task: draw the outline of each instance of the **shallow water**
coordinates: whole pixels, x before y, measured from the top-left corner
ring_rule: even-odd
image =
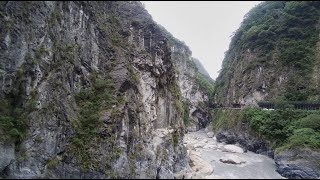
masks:
[[[203,159],[211,164],[214,170],[212,174],[217,177],[226,178],[230,178],[234,179],[238,178],[245,179],[286,179],[276,172],[276,166],[272,158],[262,155],[253,153],[249,151],[246,153],[236,153],[224,152],[220,149],[226,144],[222,143],[218,143],[214,138],[208,138],[204,130],[201,130],[196,132],[192,132],[185,134],[184,143],[193,145],[203,141],[207,140],[206,145],[210,144],[213,149],[206,148],[207,146],[196,148],[196,151],[200,152],[202,159]],[[230,164],[224,163],[219,161],[219,159],[228,154],[233,154],[246,161],[244,164]]]

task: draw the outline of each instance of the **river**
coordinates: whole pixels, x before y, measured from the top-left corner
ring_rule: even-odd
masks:
[[[189,156],[191,160],[191,166],[193,170],[193,175],[190,175],[189,178],[205,178],[212,179],[216,178],[231,179],[286,179],[276,172],[276,166],[272,158],[262,155],[253,153],[249,151],[244,153],[240,147],[233,145],[227,145],[223,143],[218,143],[214,137],[209,138],[207,134],[204,129],[198,131],[185,134],[184,143],[188,150]],[[235,161],[233,162],[238,164],[231,164],[230,159]],[[222,162],[224,158],[228,162]]]

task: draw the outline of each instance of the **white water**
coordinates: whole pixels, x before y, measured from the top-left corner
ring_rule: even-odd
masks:
[[[200,130],[196,132],[191,132],[185,135],[184,140],[184,144],[187,145],[188,150],[192,149],[200,153],[202,159],[209,163],[213,168],[213,173],[209,175],[203,175],[203,178],[218,178],[235,179],[239,178],[244,179],[285,179],[281,175],[276,172],[276,166],[272,158],[262,155],[253,153],[249,151],[246,153],[240,153],[222,152],[224,143],[218,143],[215,138],[209,138],[204,130]],[[227,164],[219,161],[219,159],[228,154],[232,154],[246,161],[245,163],[241,164]],[[199,147],[197,148],[190,148],[191,147]]]

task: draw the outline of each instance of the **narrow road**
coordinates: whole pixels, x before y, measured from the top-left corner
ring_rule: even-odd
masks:
[[[246,179],[285,179],[275,171],[276,167],[274,160],[266,156],[253,153],[249,151],[245,153],[240,147],[233,145],[227,145],[223,143],[218,143],[215,138],[210,135],[209,138],[206,132],[203,129],[196,132],[191,132],[185,135],[184,139],[184,143],[188,150],[190,161],[189,163],[191,167],[193,172],[187,178],[196,178],[219,179],[221,178],[226,179],[232,178],[233,179],[237,178]]]

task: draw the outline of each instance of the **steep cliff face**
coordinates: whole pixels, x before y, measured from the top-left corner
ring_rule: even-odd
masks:
[[[220,74],[216,81],[216,102],[228,106],[234,103],[238,103],[246,105],[256,105],[257,101],[268,100],[285,100],[296,101],[319,100],[319,95],[318,91],[319,83],[319,31],[320,4],[317,2],[263,2],[249,12],[246,16],[239,29],[235,32],[224,60]]]
[[[220,74],[215,83],[215,103],[231,108],[235,104],[241,104],[246,109],[228,109],[224,110],[218,109],[213,112],[213,125],[218,132],[217,139],[225,142],[238,143],[253,151],[273,156],[272,148],[274,151],[274,158],[277,165],[277,171],[283,176],[290,178],[319,178],[320,174],[319,163],[319,151],[320,147],[319,140],[319,112],[313,111],[295,110],[289,107],[281,107],[273,112],[257,108],[251,108],[247,106],[256,106],[259,101],[285,102],[300,101],[319,101],[319,65],[320,61],[319,54],[319,38],[320,2],[310,2],[279,1],[277,2],[263,2],[248,12],[239,29],[235,32],[224,60]]]
[[[191,61],[191,51],[182,43],[153,21],[140,2],[47,2],[0,2],[0,78],[1,116],[0,173],[2,177],[21,178],[108,178],[112,177],[129,178],[173,178],[174,173],[189,168],[186,150],[182,143],[185,109],[191,109],[189,115],[202,123],[208,119],[207,110],[200,107],[199,103],[208,101],[207,92],[201,91],[195,81],[197,73],[194,67],[190,68],[187,62]],[[192,105],[184,106],[183,99],[188,99]]]
[[[173,56],[177,71],[177,76],[178,84],[180,88],[183,99],[182,105],[184,112],[184,122],[187,127],[187,131],[193,131],[198,130],[207,126],[210,120],[210,115],[208,106],[213,92],[213,81],[210,76],[206,76],[207,72],[203,69],[203,75],[200,70],[202,67],[196,64],[197,60],[191,57],[190,53],[186,54],[182,53],[179,51],[174,51]]]
[[[210,119],[210,115],[208,106],[212,100],[213,94],[214,82],[209,75],[198,59],[192,57],[192,53],[185,43],[180,41],[175,38],[161,26],[159,25],[163,32],[170,35],[168,37],[168,42],[170,46],[172,60],[175,71],[175,76],[178,83],[179,89],[181,93],[181,101],[176,101],[177,107],[183,111],[183,115],[184,123],[189,131],[194,131],[205,127],[209,123]]]

